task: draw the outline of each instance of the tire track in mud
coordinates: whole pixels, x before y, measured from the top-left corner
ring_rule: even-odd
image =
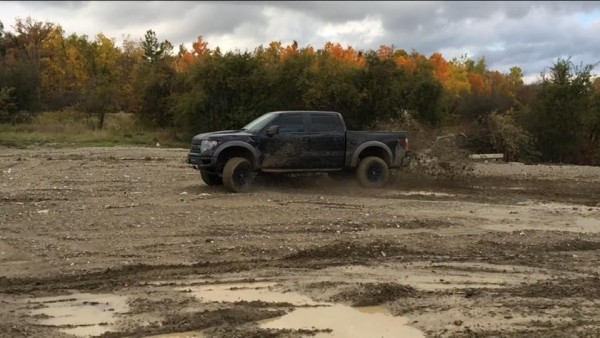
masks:
[[[517,232],[507,234],[497,233],[470,236],[470,241],[466,244],[462,235],[441,236],[427,233],[410,234],[397,242],[383,239],[365,240],[359,242],[333,240],[324,245],[319,245],[282,256],[259,260],[242,260],[222,262],[200,262],[190,265],[151,265],[141,264],[116,268],[108,268],[101,271],[41,278],[32,277],[22,278],[12,278],[0,277],[0,293],[25,293],[41,291],[52,291],[70,289],[95,290],[117,288],[126,285],[136,285],[143,281],[157,276],[202,274],[207,275],[271,268],[290,269],[304,268],[311,269],[320,269],[328,266],[378,264],[389,261],[400,262],[422,261],[443,262],[481,262],[497,264],[517,264],[523,266],[556,268],[560,271],[578,271],[578,261],[571,252],[581,253],[588,252],[600,253],[600,235],[590,236],[584,240],[579,234],[557,232],[553,235],[543,231],[537,231],[524,236]],[[573,264],[548,264],[549,255],[570,256]]]

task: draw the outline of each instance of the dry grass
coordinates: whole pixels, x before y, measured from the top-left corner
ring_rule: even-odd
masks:
[[[132,114],[120,113],[107,115],[103,129],[97,129],[98,122],[97,118],[84,116],[81,112],[71,111],[59,111],[43,113],[36,115],[32,122],[14,125],[6,124],[0,124],[0,145],[19,147],[25,147],[31,145],[76,146],[104,146],[127,145],[140,145],[153,146],[158,142],[161,146],[172,147],[188,147],[189,140],[179,135],[172,129],[153,129],[145,128],[136,122]]]

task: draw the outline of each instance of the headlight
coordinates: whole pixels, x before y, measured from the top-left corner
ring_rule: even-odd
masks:
[[[201,143],[200,149],[201,153],[203,153],[209,151],[213,149],[217,146],[218,142],[213,140],[202,140]]]

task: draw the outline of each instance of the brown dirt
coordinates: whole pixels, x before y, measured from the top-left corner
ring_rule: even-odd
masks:
[[[141,336],[198,330],[211,337],[307,337],[318,331],[260,329],[259,321],[294,310],[292,304],[249,301],[204,303],[177,288],[212,283],[274,281],[281,290],[300,293],[319,301],[361,305],[378,305],[432,337],[599,337],[600,215],[600,167],[525,165],[513,163],[470,163],[462,159],[447,165],[421,159],[428,168],[418,162],[408,171],[395,173],[393,184],[382,190],[364,190],[352,180],[335,181],[323,175],[265,176],[248,194],[230,194],[221,187],[203,186],[198,173],[185,164],[186,149],[122,148],[91,148],[59,149],[41,148],[22,149],[0,148],[0,337],[68,337],[56,327],[40,325],[43,316],[32,316],[32,297],[67,295],[73,292],[112,293],[127,297],[130,311],[122,314],[106,337]]]

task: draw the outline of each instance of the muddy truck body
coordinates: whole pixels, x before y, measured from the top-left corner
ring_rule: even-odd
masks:
[[[411,160],[408,150],[408,137],[407,132],[348,131],[342,115],[336,112],[318,111],[280,111],[264,114],[239,130],[218,131],[200,134],[193,137],[187,162],[200,171],[203,181],[208,185],[225,185],[228,191],[237,192],[246,191],[256,174],[279,173],[326,172],[333,178],[343,177],[354,174],[362,186],[369,188],[383,187],[388,181],[391,168],[401,168],[407,166]]]

